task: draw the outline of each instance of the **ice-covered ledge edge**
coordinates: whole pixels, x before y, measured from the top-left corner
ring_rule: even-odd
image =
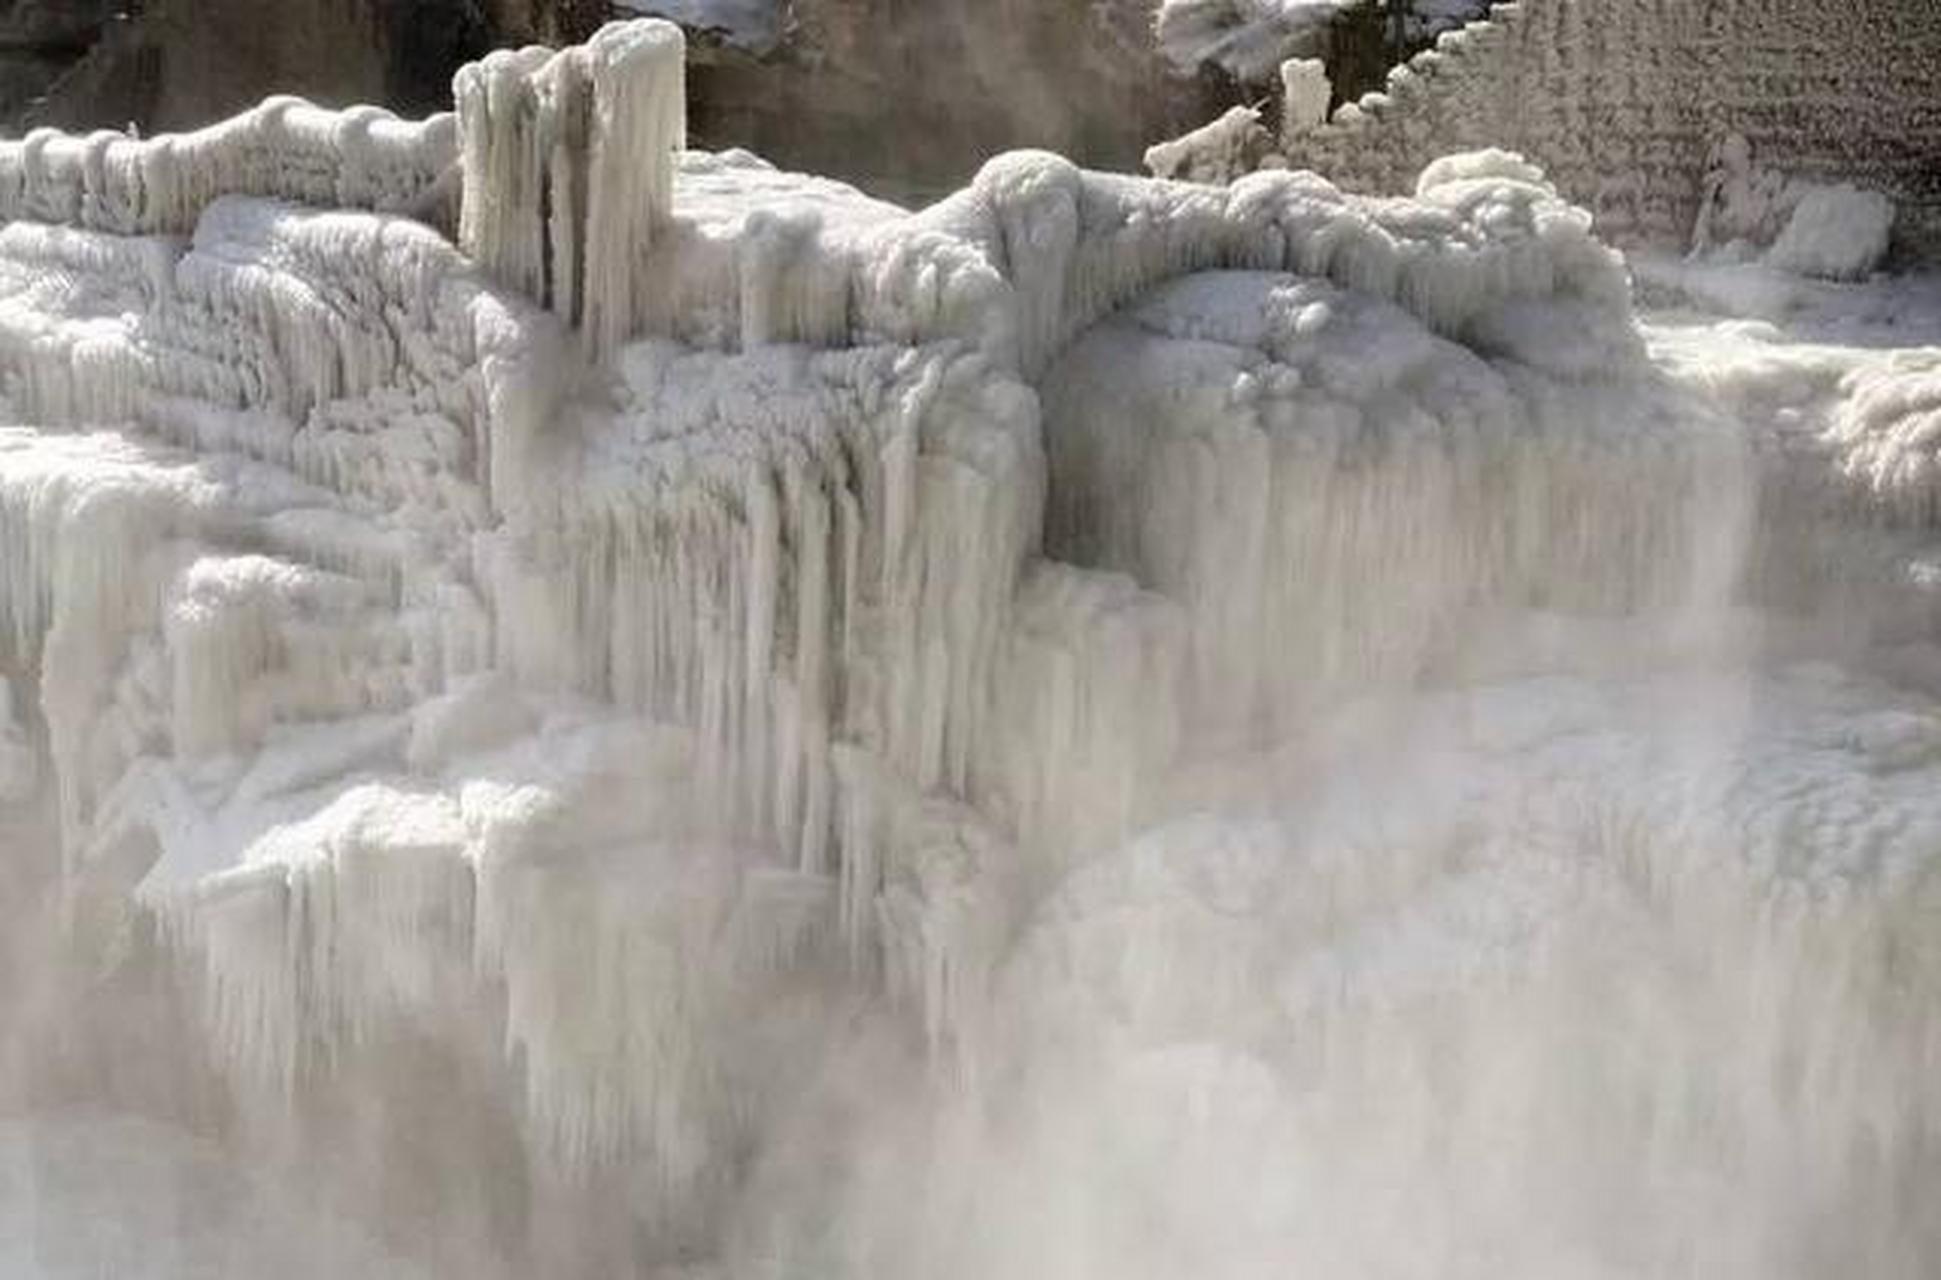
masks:
[[[1171,276],[1211,268],[1296,269],[1399,302],[1439,332],[1458,337],[1508,300],[1567,293],[1608,303],[1614,331],[1629,327],[1621,265],[1535,169],[1510,157],[1470,177],[1525,186],[1505,227],[1474,217],[1480,198],[1472,186],[1428,184],[1406,201],[1349,195],[1312,173],[1263,173],[1227,190],[1086,172],[1054,154],[1022,152],[993,158],[965,190],[913,215],[826,180],[778,173],[748,155],[685,152],[684,37],[675,24],[648,19],[608,24],[583,47],[499,51],[457,73],[456,113],[404,122],[373,106],[333,111],[281,97],[200,132],[140,139],[108,131],[77,137],[44,130],[0,146],[0,221],[47,224],[120,236],[189,236],[211,203],[236,195],[405,216],[437,228],[489,275],[577,328],[596,363],[633,338],[658,335],[730,350],[786,341],[830,346],[960,339],[1030,376],[1077,330]]]

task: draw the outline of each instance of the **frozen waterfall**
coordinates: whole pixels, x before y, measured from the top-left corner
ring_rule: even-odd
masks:
[[[1224,188],[1089,172],[1043,152],[997,157],[960,193],[913,213],[739,153],[687,149],[679,28],[643,19],[569,50],[500,51],[459,74],[456,115],[418,122],[279,99],[200,134],[0,141],[0,1270],[27,1275],[1078,1277],[1931,1277],[1941,1259],[1941,468],[1941,293],[1930,276],[1807,282],[1762,265],[1627,259],[1522,155],[1478,150],[1436,160],[1407,195],[1355,195],[1308,171],[1255,172]]]

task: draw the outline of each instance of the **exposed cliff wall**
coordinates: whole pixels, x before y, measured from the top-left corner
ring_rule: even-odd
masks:
[[[277,0],[271,17],[259,0],[151,0],[78,30],[66,64],[36,100],[18,105],[12,123],[21,130],[44,124],[74,130],[135,124],[149,131],[194,128],[242,111],[273,93],[289,93],[333,106],[376,101],[416,114],[449,105],[449,81],[456,68],[493,46],[499,15],[477,0]],[[549,28],[531,34],[556,35]]]
[[[692,31],[691,118],[696,140],[709,147],[748,147],[789,168],[830,174],[915,203],[956,190],[992,154],[1017,147],[1043,147],[1098,167],[1133,169],[1144,146],[1231,102],[1234,89],[1170,74],[1150,40],[1150,6],[1143,0],[804,0],[786,7],[778,45],[758,53]],[[75,34],[63,32],[60,54],[11,108],[0,96],[0,118],[20,133],[41,125],[79,131],[136,124],[146,131],[197,129],[274,94],[291,94],[331,107],[371,101],[408,114],[443,109],[455,69],[490,48],[579,42],[624,8],[602,0],[279,0],[269,22],[257,0],[151,0],[119,19],[98,13]],[[4,0],[0,0],[0,54],[6,36]]]
[[[1288,140],[1290,159],[1358,190],[1397,191],[1431,158],[1482,144],[1514,147],[1540,163],[1572,199],[1594,211],[1602,233],[1620,240],[1683,241],[1691,230],[1710,146],[1732,132],[1744,135],[1762,157],[1804,178],[1852,180],[1888,193],[1901,205],[1904,239],[1929,243],[1941,235],[1941,16],[1919,0],[1888,0],[1834,7],[1807,0],[1527,0],[1495,7],[1489,21],[1443,36],[1436,47],[1391,72],[1386,91],[1345,106],[1321,129]]]
[[[1054,150],[1088,166],[1130,170],[1148,141],[1175,133],[1231,103],[1230,90],[1177,76],[1162,61],[1150,36],[1150,4],[1136,0],[801,0],[791,7],[792,35],[776,53],[759,58],[733,48],[697,45],[690,73],[693,130],[702,145],[747,147],[788,168],[833,175],[882,194],[918,202],[961,187],[986,158],[1003,150],[1029,147]]]

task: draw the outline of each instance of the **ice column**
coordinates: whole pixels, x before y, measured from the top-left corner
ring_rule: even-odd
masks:
[[[1282,128],[1282,138],[1285,143],[1326,123],[1332,92],[1332,87],[1324,62],[1318,59],[1292,58],[1282,63],[1280,70],[1284,92]]]
[[[459,235],[462,248],[507,285],[527,293],[582,330],[590,353],[601,359],[632,336],[645,305],[645,265],[656,231],[671,218],[675,155],[685,144],[685,41],[679,26],[657,19],[609,23],[585,45],[553,53],[538,48],[499,52],[460,70],[454,81],[465,183]]]

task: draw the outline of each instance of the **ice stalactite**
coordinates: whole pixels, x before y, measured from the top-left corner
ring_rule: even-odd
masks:
[[[592,357],[604,359],[638,331],[648,315],[649,257],[672,214],[676,157],[685,146],[685,40],[678,26],[658,20],[608,24],[586,44],[556,53],[538,48],[500,52],[462,70],[454,83],[465,180],[458,241],[465,251],[507,286],[541,302],[584,333]]]
[[[821,355],[788,348],[735,359],[647,343],[622,352],[614,416],[581,415],[579,439],[559,442],[557,482],[533,486],[544,495],[493,538],[488,561],[501,621],[501,661],[530,680],[610,697],[630,709],[696,726],[714,803],[743,829],[790,849],[804,872],[834,871],[831,742],[850,738],[886,755],[916,790],[966,788],[1007,606],[1021,562],[1037,538],[1034,498],[1043,488],[1033,400],[978,357],[874,347]]]
[[[1106,1274],[1163,1275],[1188,1257],[1245,1276],[1264,1258],[1325,1256],[1343,1266],[1439,1276],[1474,1249],[1455,1274],[1539,1273],[1569,1257],[1705,1257],[1707,1273],[1757,1275],[1816,1250],[1871,1257],[1886,1274],[1909,1275],[1934,1237],[1886,1187],[1931,1176],[1933,1018],[1880,983],[1890,967],[1933,981],[1935,954],[1915,922],[1932,899],[1934,707],[1922,699],[1869,729],[1878,692],[1827,671],[1796,670],[1757,684],[1752,732],[1710,738],[1725,689],[1688,676],[1629,682],[1512,682],[1430,698],[1388,728],[1317,723],[1336,777],[1302,777],[1312,799],[1289,799],[1283,774],[1263,770],[1251,801],[1228,795],[1222,812],[1164,825],[1076,872],[1042,905],[1000,972],[995,1016],[1023,1047],[1008,1095],[1029,1120],[970,1139],[940,1119],[934,1165],[918,1154],[882,1178],[928,1169],[946,1199],[960,1170],[975,1232],[870,1237],[881,1248],[939,1246],[939,1254],[867,1265],[980,1275],[1028,1238]],[[1041,1216],[985,1179],[1022,1158],[1044,1177],[1091,1168],[1100,1143],[1108,1166],[1153,1183],[1063,1202],[1049,1245]],[[1828,1197],[1844,1208],[1817,1228],[1770,1208]],[[1143,1204],[1150,1230],[1130,1246],[1115,1205]],[[1396,1225],[1377,1232],[1333,1224],[1350,1205]],[[1562,1229],[1531,1231],[1532,1200]],[[870,1206],[865,1170],[850,1204]],[[1659,1194],[1671,1176],[1691,1197]],[[1624,1239],[1604,1235],[1615,1211]]]
[[[462,860],[466,835],[455,804],[374,785],[348,790],[305,820],[276,828],[248,849],[242,866],[205,880],[187,902],[169,902],[170,927],[181,934],[204,971],[206,1008],[221,1061],[244,1083],[270,1085],[277,1096],[289,1097],[337,1041],[358,1039],[378,1018],[436,1007],[456,984],[469,978],[469,870]]]
[[[1707,433],[1704,411],[1653,391],[1639,368],[1607,384],[1549,381],[1511,363],[1500,368],[1428,332],[1394,306],[1293,276],[1213,272],[1179,281],[1087,335],[1047,376],[1046,406],[1053,498],[1048,511],[1047,551],[1080,564],[1129,573],[1185,608],[1190,633],[1187,706],[1205,724],[1289,730],[1323,690],[1413,679],[1458,656],[1437,646],[1502,611],[1542,608],[1620,613],[1722,605],[1735,587],[1747,498],[1738,444],[1719,422]]]
[[[670,228],[650,266],[655,288],[646,289],[652,332],[720,350],[794,341],[820,346],[958,340],[1033,381],[1071,338],[1150,288],[1198,269],[1282,270],[1325,277],[1348,289],[1395,301],[1442,335],[1465,342],[1520,311],[1553,302],[1596,330],[1578,335],[1614,358],[1636,352],[1622,259],[1592,235],[1588,216],[1564,202],[1535,166],[1505,152],[1483,152],[1428,171],[1411,199],[1353,196],[1312,173],[1260,173],[1222,189],[1084,172],[1057,155],[1015,152],[987,163],[967,189],[915,214],[903,214],[822,180],[779,174],[745,155],[684,156]]]
[[[1851,371],[1843,381],[1840,407],[1827,432],[1828,441],[1841,453],[1841,471],[1864,487],[1864,491],[1894,519],[1914,527],[1932,527],[1941,515],[1941,477],[1934,448],[1937,427],[1941,427],[1941,361],[1904,358],[1874,362]]]
[[[431,690],[413,687],[408,671],[400,670],[405,638],[395,629],[364,616],[370,604],[362,583],[349,578],[259,556],[199,559],[183,571],[162,627],[172,667],[172,746],[174,754],[189,758],[258,745],[272,724],[331,715],[347,708],[397,708]]]
[[[723,1159],[788,1083],[787,1063],[749,1052],[764,1037],[801,1023],[825,996],[815,974],[835,935],[829,879],[801,876],[714,838],[690,801],[696,760],[687,734],[609,715],[554,714],[542,725],[502,714],[519,692],[487,685],[449,696],[437,711],[442,751],[412,751],[433,778],[349,786],[293,821],[252,814],[302,777],[280,779],[270,753],[209,819],[212,829],[264,827],[232,869],[149,891],[180,951],[201,973],[204,1007],[220,1064],[241,1089],[289,1099],[381,1040],[387,1026],[456,1023],[490,991],[502,997],[503,1052],[523,1090],[518,1100],[536,1168],[571,1182],[605,1171],[639,1171],[644,1214],[671,1230],[722,1187]],[[325,744],[294,738],[282,767],[301,769]],[[415,723],[411,742],[430,741]]]
[[[840,347],[874,336],[856,313],[856,296],[869,289],[875,272],[886,271],[874,245],[908,218],[907,212],[835,181],[780,171],[747,151],[688,152],[679,155],[672,219],[653,243],[645,268],[653,283],[637,292],[647,311],[642,331],[710,349],[747,351],[766,344],[800,343],[820,347]],[[917,340],[930,322],[926,318],[896,338]]]
[[[420,223],[372,215],[317,213],[292,206],[236,198],[213,204],[190,243],[117,238],[15,222],[0,233],[0,273],[9,290],[0,314],[0,366],[17,410],[56,424],[135,422],[192,450],[236,453],[295,469],[326,489],[367,494],[394,507],[465,525],[483,522],[492,432],[510,449],[532,433],[554,371],[533,367],[547,352],[546,321],[522,302],[492,294],[444,239]],[[503,385],[510,378],[535,382],[532,393]]]
[[[1008,944],[1011,925],[1004,903],[1025,889],[1016,845],[979,811],[947,798],[921,796],[866,751],[839,747],[841,867],[837,924],[850,973],[866,980],[878,980],[894,1002],[918,1018],[938,1068],[964,1076],[973,1074],[996,964]]]
[[[1034,562],[1021,583],[997,682],[994,731],[986,739],[989,802],[1009,807],[1021,854],[1038,861],[1028,874],[1049,884],[1069,865],[1114,845],[1138,825],[1153,797],[1148,790],[1176,764],[1184,713],[1187,619],[1174,600],[1144,589],[1124,574],[1088,572],[1055,560]]]
[[[102,435],[64,437],[53,448],[33,431],[7,429],[0,437],[8,464],[0,474],[0,545],[5,548],[6,590],[0,613],[8,663],[36,670],[68,839],[79,841],[98,794],[114,782],[113,762],[133,755],[140,743],[121,741],[114,718],[102,716],[126,645],[160,620],[167,583],[186,552],[182,541],[214,500],[209,486],[182,460],[159,459],[117,437]]]

